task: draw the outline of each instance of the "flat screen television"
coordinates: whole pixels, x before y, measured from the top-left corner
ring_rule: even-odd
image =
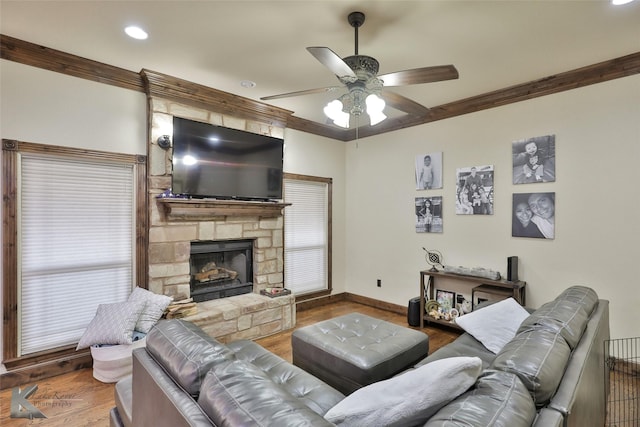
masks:
[[[284,140],[282,139],[175,117],[173,121],[173,155],[172,192],[177,195],[184,195],[199,198],[212,198],[250,200],[275,200],[282,199],[282,181]]]

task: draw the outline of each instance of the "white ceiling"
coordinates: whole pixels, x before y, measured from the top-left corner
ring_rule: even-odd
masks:
[[[327,46],[342,57],[354,54],[354,32],[347,22],[346,15],[355,10],[364,12],[367,20],[359,31],[359,54],[375,57],[380,63],[380,73],[436,65],[454,64],[460,73],[460,79],[398,88],[393,90],[429,107],[529,81],[640,51],[640,0],[623,6],[611,6],[608,0],[542,0],[520,1],[513,0],[373,1],[293,1],[186,1],[55,1],[0,0],[0,33],[13,37],[137,72],[146,68],[256,100],[263,96],[336,85],[337,79],[306,50],[306,46]],[[268,101],[273,105],[292,110],[296,116],[323,122],[322,107],[336,93],[311,95]],[[142,26],[149,34],[147,41],[137,41],[126,37],[122,28],[133,23]],[[257,85],[251,89],[240,86],[240,80],[253,80]]]

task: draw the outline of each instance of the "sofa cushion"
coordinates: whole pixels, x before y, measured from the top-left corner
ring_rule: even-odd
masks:
[[[487,370],[480,377],[473,388],[448,404],[431,417],[424,427],[453,426],[480,427],[489,427],[506,426],[510,427],[531,426],[536,416],[536,409],[527,389],[516,375],[506,372]]]
[[[265,349],[255,342],[247,340],[240,340],[227,344],[228,348],[234,352],[236,358],[250,363],[260,369],[275,383],[315,412],[322,416],[332,407],[345,397],[342,393],[307,372]]]
[[[483,363],[483,369],[487,369],[495,358],[495,354],[489,350],[471,335],[467,333],[464,333],[452,342],[440,348],[418,363],[414,366],[417,368],[433,361],[453,357],[471,357],[469,356],[479,357]]]
[[[569,300],[557,299],[544,304],[537,310],[524,320],[518,329],[518,333],[538,329],[545,329],[561,335],[572,350],[578,344],[588,322],[588,313],[580,303]]]
[[[458,317],[454,320],[463,329],[474,337],[483,344],[486,348],[494,353],[498,353],[506,343],[510,341],[516,334],[516,332],[522,321],[528,317],[529,313],[519,304],[512,297],[498,302]]]
[[[482,371],[482,361],[476,357],[455,357],[435,361],[387,380],[374,383],[357,390],[324,414],[327,420],[339,426],[394,426],[398,427],[420,425],[443,406],[473,385]]]
[[[306,406],[271,380],[264,372],[252,364],[242,360],[230,360],[215,365],[207,374],[204,380],[198,403],[215,424],[220,427],[231,426],[264,426],[264,427],[297,425],[304,426],[331,426],[326,420]]]
[[[147,350],[151,355],[175,381],[191,395],[197,397],[199,393],[204,377],[211,367],[220,362],[233,359],[234,355],[227,347],[205,333],[202,329],[187,321],[176,319],[159,321],[147,336]]]
[[[559,333],[554,333],[544,329],[521,332],[502,349],[496,356],[490,368],[513,373],[518,376],[529,391],[537,406],[544,406],[554,394],[561,380],[571,353],[569,346]]]

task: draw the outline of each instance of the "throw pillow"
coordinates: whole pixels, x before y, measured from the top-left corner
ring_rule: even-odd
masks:
[[[371,426],[376,425],[393,426],[422,425],[442,407],[472,386],[482,371],[482,360],[476,357],[453,357],[435,361],[387,380],[377,382],[357,390],[338,403],[325,414],[325,419],[339,426]]]
[[[171,297],[154,293],[139,287],[136,287],[129,298],[129,302],[140,302],[144,303],[144,308],[135,326],[135,330],[140,332],[147,333],[156,323],[162,316],[167,307],[173,300]]]
[[[494,353],[498,353],[510,340],[514,338],[520,325],[530,314],[512,298],[509,298],[498,302],[459,317],[455,319],[456,323],[464,330],[485,346],[489,350]]]
[[[139,302],[123,302],[125,303],[100,304],[97,309],[96,314],[83,334],[77,346],[76,351],[97,344],[132,344],[134,328],[142,310],[143,304]]]

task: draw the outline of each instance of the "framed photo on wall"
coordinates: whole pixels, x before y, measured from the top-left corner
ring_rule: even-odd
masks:
[[[456,169],[456,214],[461,215],[493,215],[494,193],[494,169],[493,165],[486,165],[482,166],[475,166]]]
[[[556,174],[555,165],[556,161],[555,152],[555,135],[547,135],[515,141],[512,144],[513,170],[513,184],[521,184],[541,182],[554,182]]]
[[[442,188],[442,152],[435,152],[433,153],[423,154],[415,156],[415,167],[416,189],[421,190],[438,189]]]
[[[435,196],[433,197],[419,197],[415,198],[415,213],[416,221],[415,225],[417,233],[440,233],[443,231],[442,208],[442,196]]]
[[[555,235],[555,192],[549,192],[545,193],[514,193],[512,207],[512,237],[526,237],[533,238],[554,239]]]

